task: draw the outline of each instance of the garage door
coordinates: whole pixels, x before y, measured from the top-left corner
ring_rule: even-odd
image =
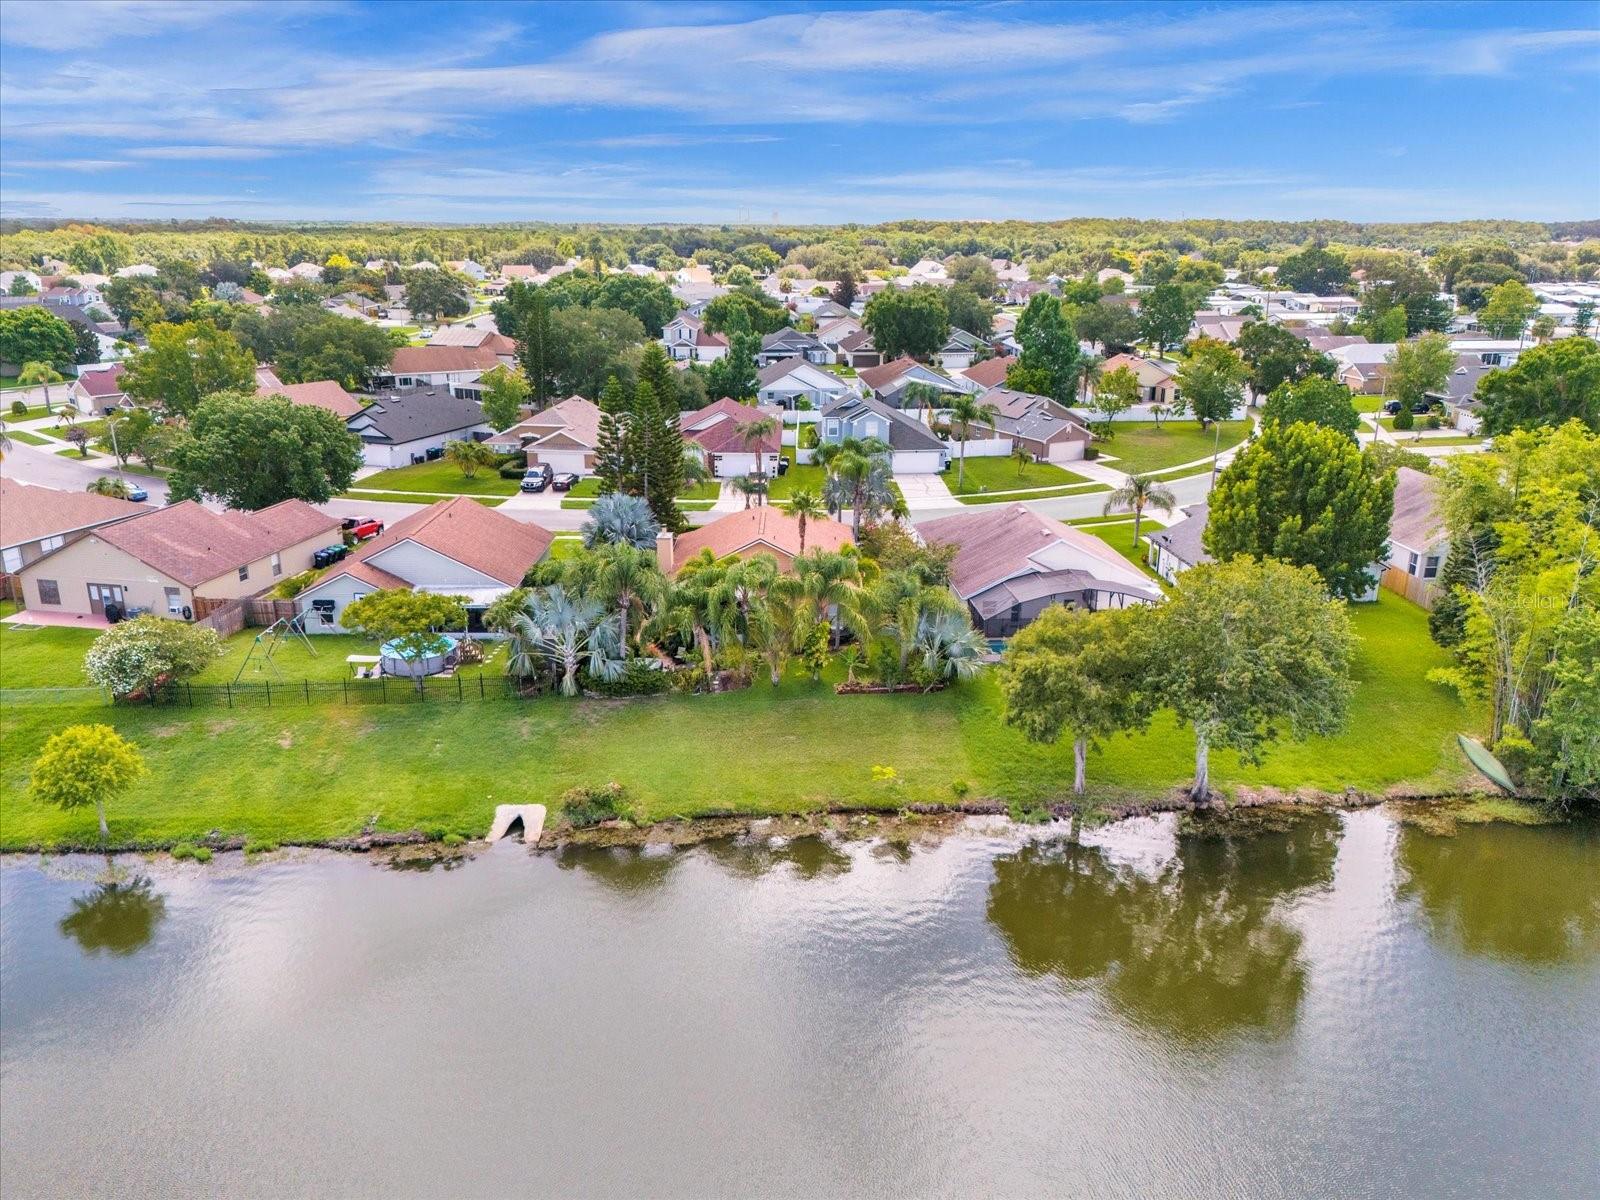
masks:
[[[1048,457],[1050,461],[1061,461],[1082,460],[1085,442],[1073,440],[1055,443],[1049,446]]]
[[[892,469],[895,474],[936,474],[940,469],[943,457],[940,451],[896,451],[892,457]]]
[[[554,471],[564,473],[568,472],[581,475],[586,472],[584,451],[574,450],[546,450],[538,452],[537,457],[540,462],[549,464]]]

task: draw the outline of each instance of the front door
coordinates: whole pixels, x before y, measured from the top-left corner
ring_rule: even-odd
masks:
[[[114,604],[121,608],[125,608],[124,603],[123,588],[118,585],[108,585],[91,583],[87,585],[92,614],[104,615],[106,604]]]

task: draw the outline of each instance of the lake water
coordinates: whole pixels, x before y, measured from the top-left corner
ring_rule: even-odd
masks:
[[[1181,833],[1173,817],[1131,821],[1070,840],[978,826],[933,841],[721,842],[665,854],[612,850],[536,855],[507,843],[454,869],[399,871],[370,858],[317,855],[269,865],[117,863],[124,882],[100,885],[101,860],[10,861],[0,868],[0,1186],[7,1196],[579,1196],[1592,1197],[1600,1184],[1600,841],[1593,828],[1468,827],[1442,838],[1371,812],[1311,815],[1269,833]]]

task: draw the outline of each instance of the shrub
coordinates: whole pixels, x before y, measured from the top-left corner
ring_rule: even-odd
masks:
[[[951,790],[954,796],[958,799],[964,798],[970,793],[971,787],[968,781],[962,779],[952,780],[951,786]]]
[[[28,411],[28,406],[22,399],[16,399],[11,404],[11,413],[17,417],[25,417]]]
[[[256,839],[252,838],[246,842],[243,848],[246,855],[255,855],[269,853],[279,849],[279,843],[266,839]]]
[[[314,568],[286,578],[280,581],[272,591],[274,597],[284,599],[291,599],[307,588],[318,576],[320,572]]]
[[[120,696],[151,688],[163,680],[180,681],[201,671],[223,653],[216,631],[148,614],[113,626],[96,638],[85,656],[84,668],[90,682]]]
[[[1428,430],[1439,430],[1442,426],[1442,419],[1436,414],[1429,414],[1424,421],[1424,428]]]
[[[193,858],[200,863],[205,863],[210,862],[213,856],[213,852],[209,847],[203,846],[198,846],[194,848]]]
[[[526,469],[525,465],[515,464],[502,464],[498,469],[499,478],[517,481],[523,478]]]
[[[568,790],[560,799],[561,810],[574,828],[585,828],[625,816],[628,811],[623,787],[615,781],[600,787],[579,786]]]
[[[618,679],[608,681],[586,673],[582,674],[581,685],[583,691],[606,697],[622,697],[660,694],[668,690],[672,685],[669,673],[656,667],[650,660],[636,660],[627,661]]]
[[[527,468],[527,457],[525,449],[502,453],[497,456],[497,466],[503,468],[513,466],[518,468],[519,473]]]
[[[1400,412],[1395,415],[1393,422],[1393,428],[1398,431],[1410,431],[1414,425],[1413,415],[1408,408],[1402,407]]]
[[[1099,452],[1098,448],[1091,444],[1085,446],[1083,457],[1086,460],[1093,460],[1099,458]]]
[[[444,835],[441,840],[443,845],[451,847],[458,847],[464,844],[465,840],[460,834],[452,832]]]
[[[195,858],[197,854],[197,847],[187,842],[180,842],[171,848],[171,857],[177,860],[186,860]]]

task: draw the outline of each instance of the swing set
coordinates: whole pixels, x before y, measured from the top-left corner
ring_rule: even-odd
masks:
[[[310,656],[316,657],[317,653],[304,629],[302,613],[290,618],[280,618],[256,635],[232,682],[237,685],[250,663],[255,660],[257,672],[269,668],[280,682],[284,678],[274,659],[275,653],[283,642],[296,638],[303,642]],[[261,651],[258,659],[257,650]]]

